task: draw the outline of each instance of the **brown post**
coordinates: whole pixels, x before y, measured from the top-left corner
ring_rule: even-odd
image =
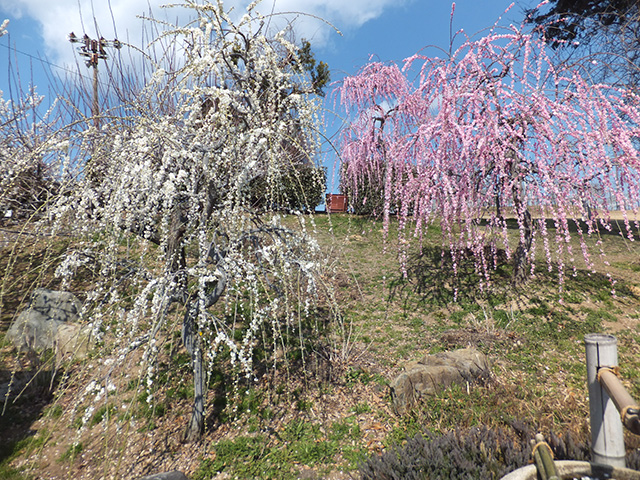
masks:
[[[92,110],[92,114],[94,121],[94,125],[98,130],[99,126],[99,114],[98,91],[98,75],[97,60],[93,66],[93,93]]]
[[[83,38],[78,38],[72,31],[68,37],[70,42],[75,43],[80,43],[81,45],[78,49],[80,55],[86,58],[86,67],[93,67],[93,84],[92,115],[95,127],[99,129],[99,112],[98,89],[98,64],[100,59],[104,60],[108,58],[105,47],[112,47],[118,49],[123,45],[116,39],[108,41],[102,37],[98,40],[91,39],[88,35],[84,34]]]

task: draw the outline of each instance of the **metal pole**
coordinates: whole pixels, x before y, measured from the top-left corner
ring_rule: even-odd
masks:
[[[618,467],[625,467],[625,449],[622,425],[619,414],[614,403],[601,385],[597,378],[598,369],[602,367],[618,367],[617,342],[615,336],[602,334],[587,334],[585,338],[587,369],[587,378],[589,397],[592,446],[592,462]]]

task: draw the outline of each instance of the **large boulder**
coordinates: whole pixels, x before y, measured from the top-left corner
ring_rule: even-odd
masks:
[[[405,367],[405,371],[393,380],[390,385],[394,409],[397,414],[403,414],[409,411],[416,401],[423,397],[434,394],[438,391],[456,384],[464,385],[468,382],[472,382],[488,377],[490,373],[490,365],[486,356],[474,348],[466,348],[448,352],[444,352],[426,356],[417,362],[410,363]]]
[[[54,349],[58,355],[73,354],[80,357],[84,356],[88,348],[91,331],[90,327],[77,323],[82,306],[80,301],[70,292],[63,292],[44,289],[37,289],[32,294],[28,308],[20,313],[7,332],[7,338],[19,349],[25,351],[38,351],[46,349]]]

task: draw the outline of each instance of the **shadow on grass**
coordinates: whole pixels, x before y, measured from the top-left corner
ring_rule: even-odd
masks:
[[[611,220],[608,228],[598,222],[593,225],[598,230],[593,234],[621,236],[627,237],[628,233],[623,220]],[[579,218],[577,219],[568,219],[569,234],[578,234],[578,229],[585,234],[588,230],[588,226],[586,222]],[[558,228],[553,218],[547,218],[543,219],[539,217],[533,217],[534,228],[539,228],[539,221],[544,220],[546,231],[554,231]],[[514,218],[506,218],[507,229],[511,230],[515,230],[519,229],[518,221]],[[633,219],[630,217],[630,226],[632,231],[636,236],[640,236],[638,229],[634,232],[634,226]],[[488,220],[483,219],[479,221],[479,225],[484,226],[488,225]]]
[[[264,323],[261,336],[254,346],[253,357],[254,374],[249,378],[239,373],[237,368],[232,365],[230,352],[224,348],[218,352],[207,383],[208,398],[207,402],[206,429],[212,431],[242,415],[256,415],[266,422],[277,408],[266,400],[269,396],[285,397],[294,402],[303,404],[302,395],[305,390],[314,386],[330,384],[340,379],[345,367],[340,360],[339,353],[329,340],[333,325],[329,308],[317,307],[301,318],[296,329],[285,328],[286,322],[282,321],[283,330],[275,333],[271,322]],[[193,394],[192,372],[189,362],[174,358],[173,366],[163,365],[161,369],[170,369],[166,373],[170,378],[182,376],[189,379],[187,392],[170,390],[168,397],[179,396],[192,402]],[[257,384],[254,379],[261,379]],[[273,351],[274,345],[279,347]]]
[[[36,431],[32,428],[35,421],[39,419],[53,398],[53,393],[56,387],[57,381],[50,370],[39,371],[33,370],[20,372],[14,375],[9,370],[1,369],[0,376],[3,380],[0,384],[0,394],[2,398],[0,405],[0,465],[0,477],[4,479],[19,479],[26,478],[18,471],[9,466],[9,462],[23,450],[37,447]],[[7,393],[8,379],[11,379],[11,388]]]
[[[477,272],[476,263],[473,253],[469,249],[459,252],[456,270],[450,251],[440,246],[429,246],[408,258],[406,275],[400,274],[390,283],[390,299],[401,298],[408,309],[414,305],[443,307],[454,303],[476,302],[482,300],[493,306],[505,303],[508,293],[513,293],[520,297],[535,300],[543,290],[547,290],[547,294],[570,303],[581,303],[585,295],[590,298],[606,302],[610,301],[615,286],[616,295],[627,297],[636,301],[640,298],[625,281],[618,279],[615,284],[605,273],[577,269],[575,273],[567,272],[562,295],[558,289],[558,273],[539,268],[532,277],[522,286],[515,288],[511,283],[512,265],[504,250],[498,249],[495,256],[495,269],[489,266],[488,279],[483,277]],[[493,254],[487,245],[484,252],[488,262],[492,262]]]
[[[475,259],[471,251],[463,251],[459,253],[456,268],[450,251],[441,247],[431,246],[424,247],[422,251],[411,256],[407,262],[408,266],[406,276],[401,274],[390,284],[390,300],[398,297],[403,299],[407,308],[413,300],[422,305],[446,306],[455,301],[475,301],[481,297],[492,303],[505,296],[500,291],[510,284],[511,274],[511,268],[504,250],[498,249],[495,256],[496,264],[495,270],[490,265],[489,280],[493,286],[499,288],[479,288],[481,282],[487,283],[487,279],[481,277],[477,272]],[[490,262],[494,254],[485,246],[485,254]]]

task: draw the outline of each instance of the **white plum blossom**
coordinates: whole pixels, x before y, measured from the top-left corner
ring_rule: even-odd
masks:
[[[54,114],[56,101],[48,111],[42,112],[44,99],[32,86],[23,98],[4,100],[0,90],[0,216],[4,216],[6,212],[11,211],[11,217],[27,217],[38,211],[51,197],[55,196],[56,182],[52,181],[52,172],[62,170],[67,156],[68,144],[56,129]]]
[[[268,37],[261,17],[252,7],[238,24],[234,24],[221,5],[187,1],[198,20],[162,36],[174,39],[175,48],[184,48],[184,64],[174,69],[158,69],[137,98],[140,103],[126,106],[137,115],[101,125],[100,142],[87,143],[87,164],[72,196],[56,205],[59,225],[70,220],[98,239],[93,244],[102,274],[100,309],[115,309],[125,294],[136,292],[126,313],[114,314],[117,359],[124,360],[133,349],[144,345],[143,359],[148,403],[153,401],[160,336],[171,326],[169,308],[176,303],[182,306],[181,336],[193,362],[195,391],[194,412],[185,435],[192,441],[202,434],[204,423],[204,379],[220,352],[226,352],[239,377],[254,378],[252,352],[257,345],[268,350],[295,319],[299,311],[308,316],[319,286],[314,278],[320,270],[318,245],[298,222],[288,222],[277,211],[283,179],[301,163],[312,163],[318,144],[318,102],[298,58],[297,47],[283,34]],[[57,271],[62,277],[75,273],[81,261],[73,252]],[[252,191],[260,181],[267,186],[259,207],[253,204]]]

